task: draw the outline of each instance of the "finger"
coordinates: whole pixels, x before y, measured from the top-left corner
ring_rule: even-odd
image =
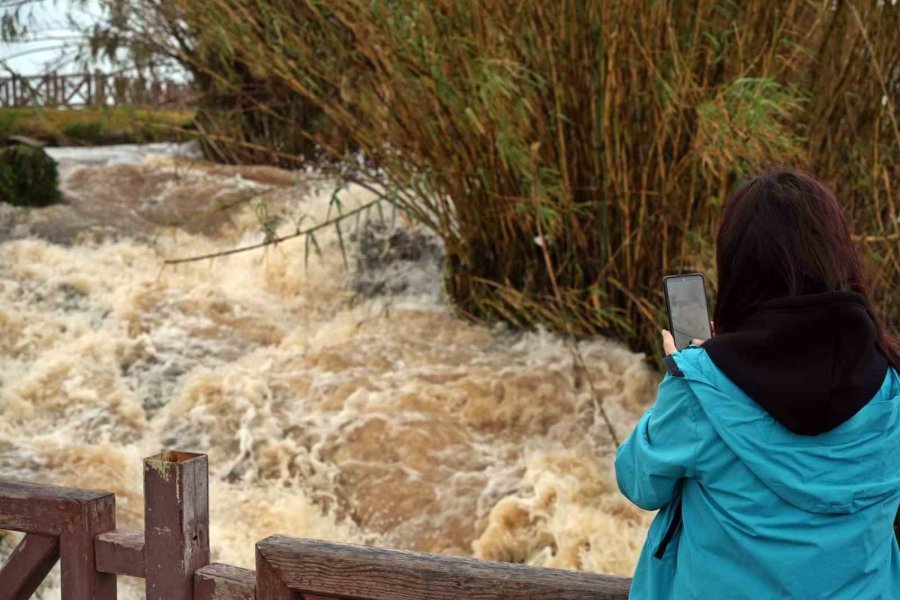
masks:
[[[698,338],[696,338],[691,340],[691,344],[697,346],[701,346],[704,342],[706,340],[702,340]]]
[[[662,337],[663,348],[665,355],[670,355],[676,352],[676,347],[674,338],[671,333],[667,330],[663,329],[661,333]]]
[[[714,337],[716,334],[715,324],[713,320],[711,320],[710,323],[711,332]]]

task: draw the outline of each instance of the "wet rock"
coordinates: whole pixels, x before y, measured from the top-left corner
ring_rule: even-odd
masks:
[[[353,288],[356,293],[365,297],[407,294],[413,295],[432,294],[440,288],[438,281],[443,266],[444,254],[443,246],[437,236],[426,230],[411,230],[402,226],[392,227],[382,222],[369,222],[350,238],[357,243],[356,264],[357,268],[353,278]]]

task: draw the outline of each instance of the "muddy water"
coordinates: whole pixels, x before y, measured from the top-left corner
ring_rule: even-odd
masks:
[[[325,219],[334,187],[312,172],[289,173],[267,168],[223,167],[157,154],[163,148],[132,148],[60,155],[66,204],[39,210],[0,207],[0,476],[116,492],[120,527],[142,527],[141,458],[167,448],[209,453],[211,474],[212,548],[214,560],[252,567],[254,541],[276,533],[620,574],[631,572],[650,517],[617,494],[612,469],[613,446],[595,410],[601,400],[623,438],[651,398],[656,379],[639,356],[608,340],[579,344],[587,372],[575,370],[572,345],[554,334],[514,332],[467,323],[452,317],[440,293],[440,245],[425,233],[396,228],[404,219],[373,213],[344,232],[348,268],[334,229],[323,230],[306,261],[303,239],[260,251],[163,268],[164,258],[199,255],[263,240],[260,220],[277,219],[282,233]],[[339,193],[345,210],[371,199],[367,191],[351,188]],[[142,598],[138,581],[119,584],[124,598]],[[56,575],[42,589],[42,598],[59,598]]]

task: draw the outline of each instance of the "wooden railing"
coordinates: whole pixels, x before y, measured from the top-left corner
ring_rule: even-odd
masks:
[[[127,77],[96,72],[79,74],[62,74],[52,73],[34,76],[15,76],[0,78],[0,107],[69,107],[125,105],[140,107],[182,107],[191,100],[193,93],[189,85],[169,80],[151,80],[141,77]]]
[[[27,533],[0,571],[0,600],[23,600],[29,598],[59,559],[63,600],[115,600],[117,574],[145,578],[146,600],[626,600],[631,580],[617,577],[302,539],[276,535],[256,543],[256,571],[209,562],[209,505],[206,455],[179,452],[166,452],[144,460],[145,532],[121,530],[115,527],[115,499],[113,494],[0,480],[0,528]]]

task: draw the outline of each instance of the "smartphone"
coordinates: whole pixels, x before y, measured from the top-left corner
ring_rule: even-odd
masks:
[[[704,277],[699,273],[684,274],[664,277],[663,282],[670,327],[678,350],[688,346],[693,339],[707,340],[712,336]]]

